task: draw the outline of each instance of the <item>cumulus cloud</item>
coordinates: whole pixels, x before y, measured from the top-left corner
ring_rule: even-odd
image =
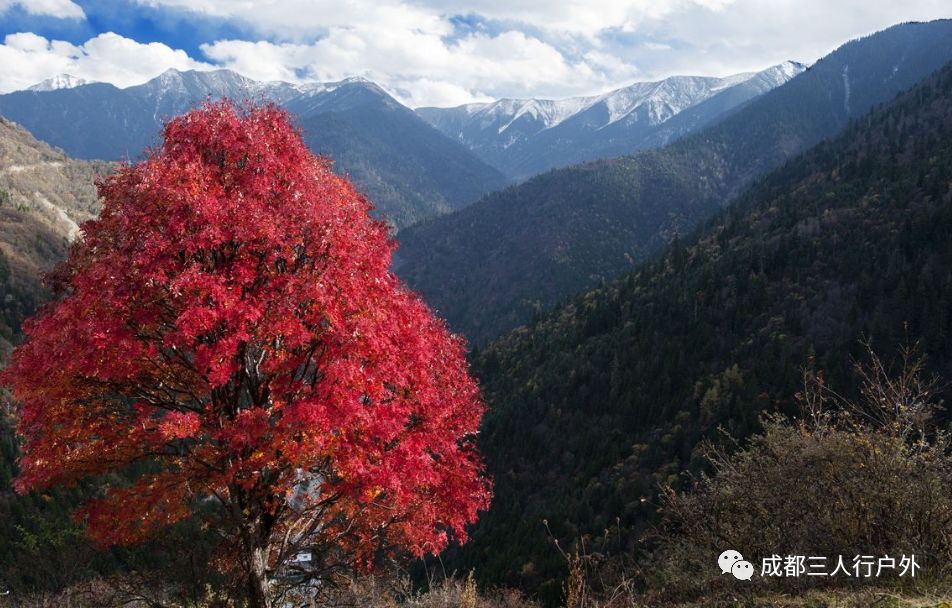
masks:
[[[204,57],[192,57],[165,45],[144,45],[119,37],[98,41],[101,36],[77,47],[53,41],[24,39],[0,47],[0,61],[11,68],[0,74],[0,90],[9,90],[62,71],[123,85],[140,81],[167,68],[227,67],[259,80],[328,81],[357,75],[373,79],[409,105],[452,105],[498,97],[560,97],[596,93],[642,80],[659,79],[673,74],[724,75],[761,69],[789,59],[812,62],[845,41],[903,21],[933,19],[948,15],[948,0],[689,0],[468,0],[465,4],[440,0],[134,0],[144,7],[223,20],[251,33],[246,39],[209,40],[200,47]],[[74,4],[69,0],[32,0],[26,4],[48,10]],[[15,0],[0,0],[0,11]],[[98,69],[92,56],[103,62]]]
[[[685,72],[718,75],[755,70],[790,59],[811,63],[851,39],[878,31],[901,22],[929,20],[952,17],[948,0],[838,0],[834,2],[823,0],[735,0],[712,11],[688,11],[670,15],[665,18],[645,21],[636,28],[633,39],[673,47],[663,53],[646,45],[643,52],[628,46],[624,37],[604,48],[612,53],[626,52],[633,62],[643,67],[650,66],[652,75],[665,75]]]
[[[143,44],[113,33],[104,33],[89,40],[82,45],[74,45],[64,41],[50,40],[32,33],[17,33],[6,36],[0,48],[0,65],[5,66],[0,75],[0,92],[19,90],[56,75],[66,73],[88,80],[109,82],[121,87],[142,83],[168,69],[209,69],[214,66],[193,60],[183,50],[175,50],[161,43]]]
[[[241,2],[233,0],[135,0],[140,5],[162,8],[170,8],[240,22],[256,31],[289,41],[308,39],[331,28],[343,27],[350,28],[362,26],[387,26],[396,30],[417,30],[423,32],[449,35],[453,29],[441,12],[425,5],[418,6],[404,0],[351,0],[344,2],[337,0],[256,0],[252,2]]]
[[[633,31],[646,22],[693,10],[719,11],[735,0],[564,0],[557,2],[546,0],[472,0],[466,4],[468,12],[498,20],[523,23],[545,30],[593,37],[607,30]],[[431,7],[447,14],[457,11],[459,4],[450,0],[413,0],[417,4]]]
[[[319,29],[338,26],[354,27],[360,24],[375,23],[388,24],[395,28],[421,29],[427,31],[447,28],[445,17],[451,15],[469,14],[495,20],[521,23],[548,30],[592,36],[608,28],[632,29],[644,21],[663,17],[692,8],[720,10],[735,0],[559,0],[470,0],[464,3],[451,0],[354,0],[344,3],[333,0],[259,0],[253,3],[230,0],[136,0],[141,4],[156,7],[168,7],[241,21],[261,32],[291,38]]]
[[[136,0],[142,4],[202,14],[236,22],[258,33],[263,40],[218,40],[201,47],[210,60],[255,77],[290,79],[335,79],[359,74],[378,81],[411,105],[448,105],[489,97],[522,96],[559,97],[603,91],[639,79],[654,79],[676,74],[722,75],[759,69],[790,59],[812,62],[844,41],[903,21],[939,18],[948,12],[947,0],[844,0],[832,3],[825,0],[488,0],[470,0],[463,5],[449,0],[264,0],[251,3],[229,0]]]
[[[14,6],[20,7],[29,14],[39,16],[46,16],[64,19],[85,19],[86,15],[82,8],[74,2],[70,0],[0,0],[0,15]]]
[[[256,78],[273,79],[337,80],[350,75],[361,75],[380,83],[410,105],[450,105],[491,97],[541,95],[561,95],[585,92],[634,77],[637,70],[621,61],[608,58],[595,62],[590,56],[571,61],[554,46],[518,31],[508,31],[495,35],[475,33],[450,41],[430,32],[361,27],[357,28],[333,28],[324,38],[309,44],[230,40],[203,45],[202,51],[216,63]]]

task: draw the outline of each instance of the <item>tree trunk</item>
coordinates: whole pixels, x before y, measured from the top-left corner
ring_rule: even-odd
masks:
[[[270,589],[267,572],[267,551],[262,547],[254,547],[249,556],[250,566],[248,574],[250,608],[272,608],[272,603],[270,593]]]
[[[269,542],[274,523],[273,517],[266,513],[261,513],[260,506],[263,502],[260,498],[239,487],[229,487],[230,494],[233,498],[231,505],[242,548],[245,553],[246,565],[248,608],[273,608],[268,573],[270,552]]]

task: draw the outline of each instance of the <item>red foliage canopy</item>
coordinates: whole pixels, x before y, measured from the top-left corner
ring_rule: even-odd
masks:
[[[22,492],[108,472],[146,470],[127,483],[113,483],[83,510],[90,534],[104,544],[130,544],[192,514],[198,501],[220,504],[224,525],[243,548],[263,547],[269,564],[317,543],[365,561],[383,545],[398,546],[417,554],[442,550],[450,532],[465,541],[465,527],[489,504],[490,488],[472,441],[484,409],[475,383],[466,370],[463,343],[388,271],[393,247],[385,225],[369,217],[370,204],[344,179],[333,174],[328,162],[309,153],[283,111],[270,106],[239,109],[224,102],[210,104],[167,123],[162,147],[138,164],[124,166],[98,186],[104,204],[101,217],[83,225],[83,236],[58,274],[62,296],[25,325],[26,339],[1,377],[21,405],[17,431],[26,439],[16,488]]]

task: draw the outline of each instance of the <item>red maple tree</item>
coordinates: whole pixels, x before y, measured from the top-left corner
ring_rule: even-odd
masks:
[[[473,442],[484,408],[475,382],[467,372],[463,343],[389,272],[393,243],[384,224],[369,217],[370,204],[323,159],[310,155],[284,112],[272,106],[238,108],[219,101],[172,120],[164,128],[164,144],[141,163],[124,166],[98,186],[104,206],[100,217],[83,225],[83,235],[56,276],[60,297],[25,324],[25,339],[2,376],[19,404],[18,431],[25,440],[16,487],[22,492],[123,470],[128,483],[111,483],[80,512],[90,535],[104,545],[138,543],[169,524],[204,513],[227,541],[230,562],[246,580],[245,588],[253,606],[271,606],[270,584],[279,573],[318,577],[333,562],[369,568],[381,551],[404,550],[416,555],[441,551],[451,536],[465,542],[465,529],[490,502],[490,485]],[[313,554],[311,563],[293,559],[305,552]]]

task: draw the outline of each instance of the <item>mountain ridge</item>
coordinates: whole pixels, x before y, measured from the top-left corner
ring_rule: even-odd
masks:
[[[444,136],[377,85],[363,78],[349,78],[338,82],[302,84],[255,81],[230,70],[184,71],[170,69],[145,83],[124,88],[105,83],[89,83],[67,88],[21,91],[0,95],[0,114],[19,123],[39,139],[60,148],[75,159],[137,159],[151,146],[157,144],[162,123],[206,100],[225,97],[237,101],[274,102],[296,115],[313,150],[336,159],[335,170],[350,176],[375,204],[380,214],[400,228],[430,216],[455,210],[508,183],[505,177],[461,145]],[[392,135],[400,133],[416,145],[398,145]],[[328,132],[307,131],[318,123]],[[366,161],[372,155],[377,165],[373,166]],[[342,132],[352,133],[352,138],[341,137]]]
[[[803,369],[823,370],[825,381],[845,394],[852,382],[851,357],[860,357],[865,337],[883,354],[916,340],[929,359],[929,373],[952,375],[950,295],[952,286],[952,62],[912,89],[851,123],[838,137],[823,142],[759,180],[733,204],[636,271],[572,299],[530,325],[516,329],[474,354],[473,363],[490,408],[479,438],[496,482],[496,501],[453,567],[474,568],[487,584],[509,584],[536,591],[551,602],[559,600],[565,560],[552,549],[552,536],[569,552],[577,539],[608,538],[609,548],[622,553],[649,549],[639,540],[656,515],[658,486],[690,483],[681,473],[704,470],[702,440],[724,441],[723,431],[739,441],[759,430],[759,416],[766,412],[797,413],[794,394],[803,389]]]
[[[739,88],[730,98],[738,105],[787,81],[807,69],[801,63],[788,61],[758,72],[750,72],[723,77],[673,76],[658,81],[638,82],[598,95],[557,99],[502,99],[491,102],[467,104],[453,108],[417,108],[419,114],[447,135],[467,145],[487,162],[518,178],[578,162],[633,152],[675,138],[674,133],[663,139],[655,134],[665,122],[682,112],[733,88]],[[710,122],[728,108],[718,108],[718,112],[709,114],[703,122]]]
[[[717,212],[753,180],[838,131],[876,105],[913,86],[952,59],[952,20],[900,25],[842,45],[799,76],[749,102],[723,120],[664,147],[628,156],[589,162],[539,175],[521,184],[489,195],[461,211],[425,222],[400,232],[397,273],[447,319],[451,326],[479,344],[521,324],[564,299],[629,271],[670,242]],[[850,101],[847,110],[843,71],[849,65]]]

